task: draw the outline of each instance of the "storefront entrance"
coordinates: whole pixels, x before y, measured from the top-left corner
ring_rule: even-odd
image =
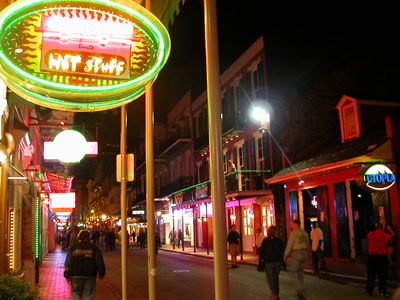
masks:
[[[353,214],[354,234],[354,244],[356,256],[368,256],[368,243],[367,236],[369,232],[374,230],[374,225],[376,221],[374,217],[373,206],[373,202],[371,193],[366,191],[362,189],[357,185],[355,181],[350,182],[352,205]]]

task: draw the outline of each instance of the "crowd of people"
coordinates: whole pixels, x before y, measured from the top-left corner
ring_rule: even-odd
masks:
[[[288,266],[288,269],[291,274],[293,282],[294,290],[299,300],[305,299],[304,273],[308,256],[311,251],[313,270],[316,274],[326,271],[326,264],[324,256],[324,237],[322,229],[318,227],[318,223],[314,221],[311,225],[312,228],[309,234],[303,229],[299,220],[293,220],[291,223],[291,231],[285,247],[279,235],[278,227],[273,226],[269,226],[266,238],[259,228],[255,238],[255,243],[259,257],[259,262],[257,268],[259,272],[265,272],[268,284],[271,294],[273,300],[279,300],[279,277],[280,271]],[[367,262],[367,281],[365,295],[372,295],[375,287],[375,281],[376,273],[378,276],[378,292],[380,296],[392,296],[387,291],[386,284],[389,272],[391,270],[393,278],[397,278],[393,257],[395,232],[392,226],[386,222],[385,217],[380,217],[373,231],[368,234],[369,248]],[[241,236],[236,230],[236,225],[232,224],[227,239],[229,246],[229,252],[231,256],[231,268],[238,268],[237,257],[240,253]]]
[[[112,228],[113,229],[105,229],[99,230],[95,229],[88,231],[90,235],[90,241],[96,245],[100,247],[104,247],[106,251],[115,251],[116,243],[121,243],[121,228],[116,229]],[[76,226],[75,227],[58,231],[56,239],[57,244],[60,245],[63,251],[67,251],[70,247],[79,242],[78,235],[81,229]],[[138,245],[141,249],[145,249],[147,245],[147,231],[144,229],[140,229],[139,234],[136,235],[135,231],[132,231],[130,235],[127,231],[127,246],[134,244]]]

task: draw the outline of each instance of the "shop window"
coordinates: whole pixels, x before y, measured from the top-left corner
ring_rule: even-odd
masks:
[[[244,208],[243,211],[243,235],[245,236],[249,236],[253,235],[254,231],[254,214],[252,208]]]

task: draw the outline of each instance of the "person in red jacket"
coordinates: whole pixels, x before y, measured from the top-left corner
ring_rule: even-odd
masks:
[[[367,237],[369,242],[369,254],[367,260],[367,276],[366,295],[372,295],[375,285],[375,281],[376,273],[378,273],[378,288],[380,296],[390,296],[386,288],[386,284],[388,273],[388,266],[387,247],[391,239],[391,236],[383,231],[383,227],[381,223],[377,223],[375,227],[375,231],[370,232]]]

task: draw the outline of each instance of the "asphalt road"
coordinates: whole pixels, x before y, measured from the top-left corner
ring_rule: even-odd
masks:
[[[157,259],[157,299],[169,300],[170,299],[199,300],[214,299],[213,261],[209,259],[162,251],[158,252]],[[305,275],[306,299],[324,300],[361,299],[371,299],[384,298],[377,295],[369,296],[364,296],[364,286],[356,283],[341,281],[332,281],[309,275]],[[266,281],[264,273],[258,273],[253,265],[240,265],[239,269],[229,269],[230,295],[231,300],[256,299],[270,299],[270,293]],[[136,247],[130,247],[128,251],[128,298],[137,300],[148,299],[147,268],[147,250],[141,250]],[[121,294],[121,262],[119,249],[113,252],[107,252],[103,250],[107,271],[104,282],[119,299]],[[280,275],[280,295],[282,300],[291,299],[296,299],[290,273],[282,271]],[[101,299],[101,295],[97,295],[96,299]]]

